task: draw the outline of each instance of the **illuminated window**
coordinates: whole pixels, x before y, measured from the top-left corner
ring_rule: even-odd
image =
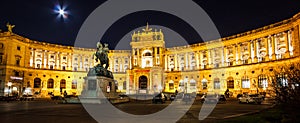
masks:
[[[288,86],[288,81],[285,75],[283,74],[279,74],[281,75],[277,75],[276,79],[277,79],[278,84],[280,87],[284,87]]]
[[[220,89],[220,79],[219,78],[215,78],[214,81],[214,89]]]
[[[247,77],[243,77],[242,80],[242,88],[250,88],[250,79]]]
[[[77,89],[77,81],[72,81],[72,89]]]
[[[54,80],[52,79],[48,79],[47,86],[47,88],[53,88],[54,84]]]
[[[64,79],[63,78],[60,82],[60,87],[61,89],[65,89],[66,87],[66,80]]]
[[[261,88],[267,88],[268,87],[268,83],[267,78],[265,75],[261,75],[259,76],[258,77],[258,87]]]
[[[227,88],[234,88],[234,79],[231,77],[230,76],[227,80]]]

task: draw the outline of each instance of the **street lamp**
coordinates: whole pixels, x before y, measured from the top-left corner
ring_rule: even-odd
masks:
[[[8,96],[9,98],[10,90],[12,89],[10,89],[12,85],[12,82],[8,82],[7,86],[8,84]]]

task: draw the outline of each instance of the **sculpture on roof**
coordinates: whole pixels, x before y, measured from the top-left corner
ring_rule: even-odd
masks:
[[[12,33],[12,29],[16,26],[14,25],[9,24],[9,21],[6,25],[8,30],[8,32]]]

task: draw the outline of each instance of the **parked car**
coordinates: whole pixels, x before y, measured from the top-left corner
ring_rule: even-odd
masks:
[[[211,103],[225,103],[227,99],[226,99],[225,95],[220,95],[210,94],[206,95],[207,94],[203,95],[200,99],[201,104],[202,103],[206,102]]]
[[[171,94],[170,97],[170,101],[174,101],[176,99],[176,95],[175,94]]]
[[[30,101],[34,100],[34,96],[32,95],[23,95],[20,97],[20,101]]]
[[[251,103],[261,104],[263,100],[263,97],[258,94],[252,94],[248,95],[246,94],[241,97],[239,97],[239,103],[248,103],[246,104]]]
[[[152,102],[153,103],[159,103],[157,102],[161,103],[165,103],[166,99],[164,94],[162,93],[161,93],[157,94],[157,95],[153,97]]]

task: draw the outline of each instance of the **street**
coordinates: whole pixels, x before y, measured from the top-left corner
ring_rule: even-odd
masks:
[[[82,123],[95,123],[96,121],[87,112],[81,104],[63,104],[51,101],[20,101],[16,102],[0,102],[0,114],[1,122],[9,123],[20,122],[26,123],[27,122],[34,122],[53,123],[51,122],[59,123],[63,122]],[[229,101],[224,104],[218,104],[210,115],[203,121],[199,121],[198,118],[199,112],[202,106],[200,102],[195,101],[188,111],[177,123],[196,122],[211,122],[241,115],[252,112],[258,111],[267,108],[271,106],[271,104],[264,103],[260,105],[250,104],[240,104],[236,101]],[[132,102],[120,104],[117,104],[114,106],[125,112],[137,115],[144,115],[154,113],[161,110],[169,105],[170,100],[163,104],[152,104],[151,101],[141,101],[137,102]]]

